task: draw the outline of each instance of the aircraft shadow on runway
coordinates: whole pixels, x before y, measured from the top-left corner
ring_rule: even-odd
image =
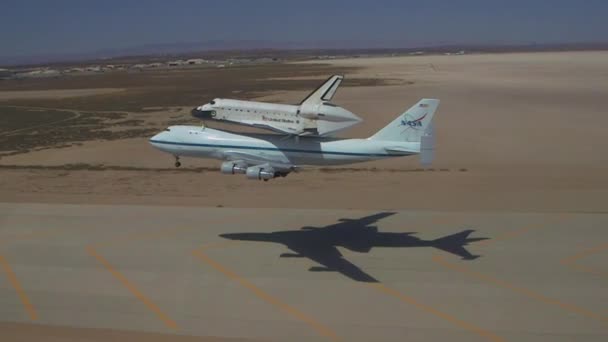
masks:
[[[333,224],[323,227],[304,227],[299,230],[279,231],[268,233],[242,233],[220,234],[224,238],[234,240],[268,242],[284,244],[292,253],[281,253],[280,257],[308,258],[321,265],[308,269],[316,272],[325,271],[338,272],[351,279],[362,282],[377,282],[379,281],[344,258],[337,247],[341,247],[355,252],[368,253],[374,247],[406,248],[415,247],[432,247],[455,255],[467,260],[473,260],[480,256],[471,254],[465,247],[468,243],[484,240],[488,238],[472,238],[468,237],[475,230],[466,230],[450,235],[432,240],[423,240],[414,236],[414,232],[397,233],[393,232],[379,232],[377,227],[372,224],[382,219],[395,214],[394,212],[383,212],[357,219],[340,219],[338,223]]]

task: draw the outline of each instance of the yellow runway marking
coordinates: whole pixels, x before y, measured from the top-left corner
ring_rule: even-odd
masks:
[[[602,245],[591,248],[578,253],[572,256],[565,258],[560,261],[563,265],[578,269],[578,270],[589,273],[597,275],[603,275],[606,273],[590,267],[580,265],[575,262],[582,258],[607,250],[608,250],[608,244],[602,244]]]
[[[401,301],[414,306],[424,311],[447,321],[463,329],[476,334],[491,341],[498,342],[504,342],[505,340],[501,337],[491,332],[487,331],[439,310],[425,304],[419,302],[413,298],[405,295],[396,290],[392,289],[381,283],[370,283],[368,286],[385,294],[395,297]]]
[[[513,285],[504,281],[482,273],[471,270],[467,267],[447,262],[445,259],[439,256],[434,256],[432,260],[442,266],[474,278],[520,294],[539,301],[556,306],[567,311],[575,313],[600,321],[604,323],[608,323],[608,317],[603,316],[572,304],[566,303],[519,286]]]
[[[295,318],[307,324],[320,335],[332,341],[339,341],[340,339],[334,332],[327,327],[310,316],[268,294],[245,278],[240,276],[208,256],[200,250],[195,250],[191,253],[199,260],[223,274],[230,279],[236,282],[245,288],[251,291],[255,296],[276,307]]]
[[[151,300],[147,297],[131,282],[121,273],[116,269],[102,256],[91,246],[87,246],[87,252],[97,260],[101,264],[118,280],[137,298],[165,324],[169,329],[178,329],[177,323],[169,317]]]
[[[7,261],[4,257],[0,255],[0,264],[2,264],[2,268],[6,274],[7,277],[17,293],[21,301],[31,320],[36,321],[38,317],[37,313],[29,298],[18,280],[14,272]]]

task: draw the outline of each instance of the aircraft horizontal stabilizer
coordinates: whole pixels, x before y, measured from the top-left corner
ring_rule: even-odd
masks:
[[[473,230],[464,230],[464,231],[444,237],[436,239],[432,241],[434,247],[455,255],[459,256],[465,260],[473,260],[479,257],[479,255],[474,255],[469,252],[464,246],[472,242],[486,240],[486,238],[469,238],[469,235],[475,231]]]

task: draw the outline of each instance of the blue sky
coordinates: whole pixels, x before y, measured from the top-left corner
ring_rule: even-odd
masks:
[[[161,1],[155,0],[106,0],[102,1],[74,0],[3,0],[1,4],[0,23],[0,56],[93,52],[106,49],[117,49],[150,44],[192,42],[215,40],[254,40],[299,42],[326,41],[371,42],[375,45],[411,47],[415,46],[458,43],[489,44],[579,42],[608,42],[608,0],[582,0],[576,1],[554,0],[502,1],[484,0],[364,1],[300,0],[200,1],[188,0]]]

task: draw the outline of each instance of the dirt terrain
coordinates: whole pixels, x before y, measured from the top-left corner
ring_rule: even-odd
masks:
[[[57,141],[63,148],[53,148],[35,143],[22,149],[8,148],[0,163],[0,197],[7,200],[30,201],[110,203],[118,202],[185,205],[332,208],[432,208],[453,209],[606,211],[608,204],[608,154],[602,152],[608,141],[605,110],[608,91],[608,52],[562,52],[443,56],[391,57],[332,60],[333,67],[312,66],[301,69],[298,64],[291,69],[295,81],[287,81],[288,66],[283,65],[273,74],[265,67],[254,75],[250,69],[242,75],[282,83],[269,86],[258,83],[257,90],[267,94],[259,100],[297,103],[314,86],[334,70],[346,72],[346,80],[360,80],[340,88],[333,101],[362,116],[364,122],[343,134],[349,137],[370,136],[422,97],[436,97],[442,101],[436,117],[437,146],[436,163],[431,170],[419,170],[417,158],[396,159],[355,165],[339,169],[308,170],[268,183],[252,182],[238,176],[222,176],[216,170],[220,161],[185,159],[181,170],[171,170],[171,157],[154,150],[146,139],[167,125],[179,123],[201,124],[189,116],[189,106],[170,107],[171,101],[135,112],[120,111],[120,118],[97,117],[102,111],[88,111],[93,122],[61,122],[50,130],[32,130],[10,135],[11,141],[35,138],[68,136]],[[77,102],[57,102],[74,111],[85,111],[88,97],[80,97]],[[242,82],[232,72],[220,89],[242,89]],[[117,94],[89,98],[96,104],[122,100]],[[284,84],[298,89],[267,92]],[[103,77],[99,83],[92,82],[90,86],[100,88],[108,81]],[[233,93],[232,97],[251,97],[251,92]],[[210,93],[193,102],[192,106],[208,100]],[[48,99],[35,104],[51,105]],[[216,80],[220,71],[212,70]],[[114,104],[98,110],[110,110]],[[8,105],[27,104],[4,102]]]

